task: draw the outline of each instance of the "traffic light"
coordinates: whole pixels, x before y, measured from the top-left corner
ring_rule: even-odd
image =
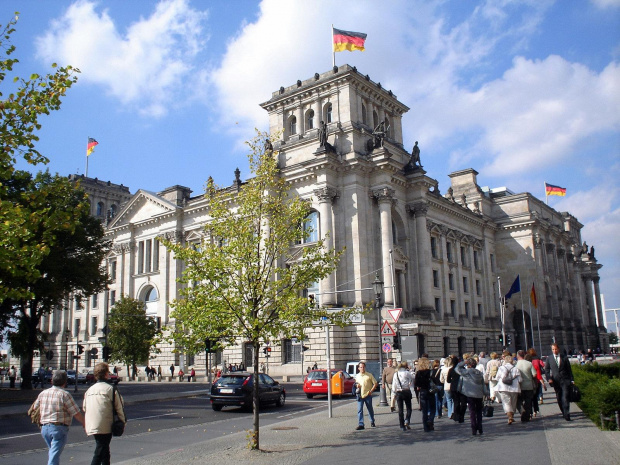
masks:
[[[305,351],[309,349],[309,347],[307,346],[302,345],[302,351]]]
[[[78,347],[78,354],[82,354],[84,351],[84,346],[81,344],[79,344]]]
[[[394,336],[392,348],[394,350],[400,350],[400,331],[396,331],[396,335]]]
[[[512,340],[511,335],[507,335],[507,343],[508,345],[512,344]]]
[[[102,353],[104,361],[106,361],[107,363],[110,353],[110,348],[107,346],[106,345],[103,349]]]
[[[503,335],[500,334],[499,337],[499,342],[502,343],[503,343]]]
[[[206,338],[205,341],[205,351],[208,353],[212,351],[212,341],[208,338]]]
[[[265,357],[270,357],[271,347],[265,347],[264,349],[263,347],[263,352],[265,355]]]

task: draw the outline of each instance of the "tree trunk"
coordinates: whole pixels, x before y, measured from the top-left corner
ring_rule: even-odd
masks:
[[[253,433],[251,441],[251,449],[256,450],[260,449],[259,436],[259,360],[259,340],[253,340],[253,366],[254,370],[253,379]]]
[[[26,390],[32,390],[33,388],[32,384],[33,362],[34,352],[37,347],[37,329],[39,322],[39,317],[37,312],[38,302],[32,300],[29,304],[29,309],[30,315],[26,314],[22,316],[26,324],[28,330],[26,351],[21,368],[21,374],[22,378],[21,389]],[[41,384],[42,388],[44,388],[45,379],[39,381]]]

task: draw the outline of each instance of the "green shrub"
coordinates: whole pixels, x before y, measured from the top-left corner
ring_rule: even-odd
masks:
[[[616,411],[620,411],[620,363],[605,365],[600,365],[596,363],[591,365],[576,366],[572,366],[575,383],[582,392],[582,398],[578,405],[587,416],[596,424],[601,428],[600,419],[600,413],[607,417],[613,417]],[[604,426],[614,429],[616,428],[615,422],[611,422]]]

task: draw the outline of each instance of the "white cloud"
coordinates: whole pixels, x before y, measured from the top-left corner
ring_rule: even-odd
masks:
[[[608,8],[619,7],[620,7],[620,0],[591,0],[593,4],[602,9]]]
[[[184,99],[182,90],[191,83],[193,67],[192,61],[202,49],[206,40],[202,25],[207,13],[191,9],[186,0],[168,0],[158,3],[150,17],[140,19],[129,26],[125,32],[119,30],[106,10],[97,14],[95,2],[79,1],[70,6],[62,18],[52,22],[51,27],[45,34],[37,39],[38,56],[43,59],[72,64],[81,70],[80,81],[101,85],[113,96],[144,114],[158,116],[166,113],[168,106]]]

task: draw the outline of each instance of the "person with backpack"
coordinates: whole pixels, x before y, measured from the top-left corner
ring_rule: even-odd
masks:
[[[498,370],[501,365],[501,360],[496,352],[492,352],[490,355],[491,358],[486,367],[486,373],[485,375],[489,385],[489,397],[492,402],[502,403],[496,393],[496,387],[498,382],[495,379]]]
[[[461,362],[455,367],[455,371],[461,376],[461,393],[466,396],[470,415],[470,423],[472,431],[472,436],[478,433],[483,434],[482,425],[482,418],[483,398],[486,392],[483,373],[476,368],[478,364],[473,357],[465,361]]]
[[[512,355],[504,355],[504,364],[500,366],[495,377],[497,382],[496,389],[496,393],[499,393],[503,408],[508,418],[508,424],[511,425],[514,421],[514,413],[516,408],[517,400],[520,390],[520,383],[521,379],[519,370],[513,365],[513,359]]]

